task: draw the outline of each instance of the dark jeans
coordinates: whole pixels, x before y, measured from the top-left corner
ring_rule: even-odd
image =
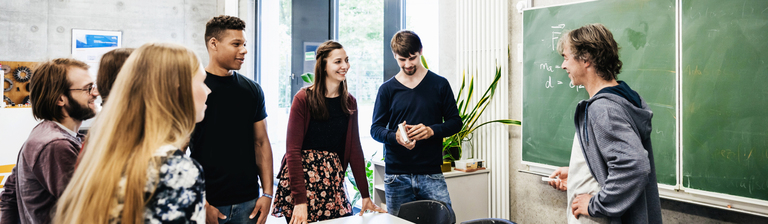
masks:
[[[450,197],[444,177],[442,173],[438,174],[385,174],[384,181],[385,185],[386,203],[388,214],[397,215],[402,204],[413,201],[422,200],[435,200],[447,203],[452,209]]]
[[[258,220],[258,216],[251,219],[249,217],[255,207],[256,202],[259,198],[255,198],[255,199],[238,204],[223,206],[215,206],[219,211],[227,217],[226,219],[219,219],[219,223],[222,224],[226,223],[231,224],[255,224]],[[265,216],[269,214],[259,214]]]

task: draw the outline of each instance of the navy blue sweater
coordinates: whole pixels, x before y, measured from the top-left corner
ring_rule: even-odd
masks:
[[[382,84],[379,89],[373,113],[373,119],[371,129],[371,135],[375,140],[384,143],[386,170],[386,174],[432,174],[441,173],[440,166],[442,162],[442,139],[456,133],[461,130],[462,122],[457,109],[455,98],[449,83],[445,78],[429,71],[425,77],[415,88],[411,89],[403,85],[393,77]],[[417,141],[415,146],[411,151],[396,142],[397,124],[404,122],[411,125],[423,124],[430,127],[434,132],[434,136],[428,139]]]

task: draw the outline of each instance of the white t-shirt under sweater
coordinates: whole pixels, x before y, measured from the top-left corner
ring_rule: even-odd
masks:
[[[587,223],[609,223],[609,219],[603,218],[589,217],[582,215],[577,220],[571,211],[571,205],[574,198],[581,194],[589,194],[594,195],[601,190],[599,184],[592,175],[589,167],[583,155],[582,149],[577,135],[576,134],[572,145],[567,184],[567,209],[566,211],[569,224]]]

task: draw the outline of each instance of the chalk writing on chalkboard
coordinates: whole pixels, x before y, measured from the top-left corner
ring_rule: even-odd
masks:
[[[553,29],[557,29],[560,31],[552,31],[552,35],[551,39],[552,43],[552,49],[554,52],[556,44],[556,40],[559,39],[559,38],[562,33],[563,28],[564,30],[565,24],[558,24],[560,25],[552,26],[550,27]]]
[[[578,86],[574,85],[570,79],[570,78],[563,80],[556,80],[553,84],[552,76],[548,76],[548,80],[544,82],[545,89],[553,88],[557,86],[562,85],[567,81],[569,87],[576,90],[577,92],[585,87],[580,85]],[[558,24],[549,27],[555,31],[551,31],[551,50],[554,51],[556,50],[557,42],[561,35],[565,27],[565,24]],[[560,65],[551,65],[547,62],[543,63],[538,63],[539,69],[547,71],[553,73],[557,70],[561,69]]]

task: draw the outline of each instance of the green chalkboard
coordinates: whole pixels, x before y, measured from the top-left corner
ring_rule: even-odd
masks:
[[[575,131],[573,117],[576,104],[581,100],[587,99],[588,95],[585,89],[571,86],[567,73],[559,67],[563,60],[556,50],[557,39],[562,32],[592,23],[601,23],[611,30],[620,47],[620,58],[624,64],[618,79],[624,81],[645,99],[654,113],[652,141],[659,183],[676,185],[676,115],[675,12],[676,8],[674,0],[646,0],[644,1],[600,1],[528,10],[524,12],[523,89],[523,161],[558,166],[568,166],[571,147]]]
[[[682,90],[682,152],[683,158],[682,187],[728,194],[764,200],[768,200],[768,85],[768,20],[768,1],[763,0],[735,1],[709,0],[682,0],[682,52],[681,56]]]

